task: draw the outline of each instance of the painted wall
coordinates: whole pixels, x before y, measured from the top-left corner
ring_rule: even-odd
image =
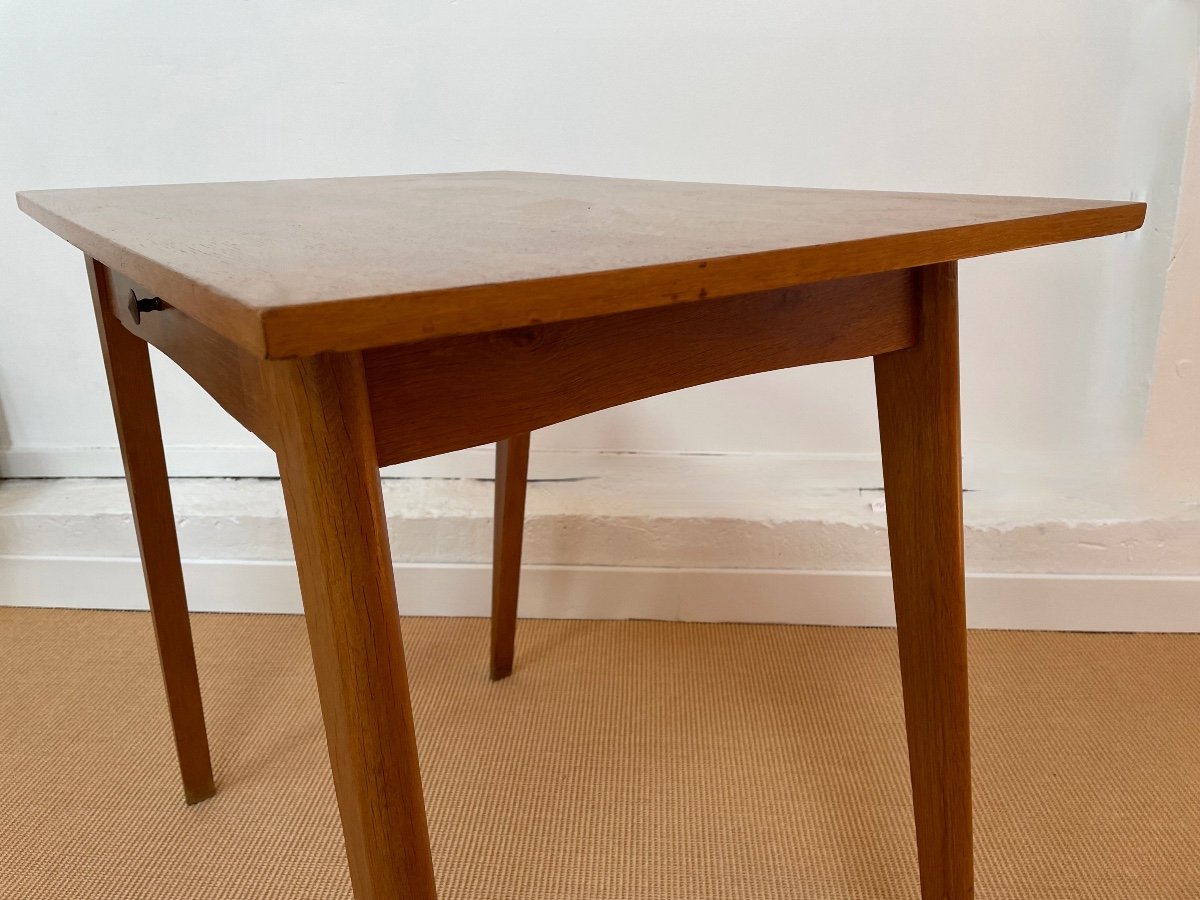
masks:
[[[1197,53],[1197,8],[1180,0],[980,0],[717,3],[700,0],[319,2],[288,0],[176,4],[106,0],[51,5],[2,0],[0,21],[0,197],[23,188],[511,168],[655,178],[840,187],[1146,199],[1151,205],[1146,229],[1132,235],[966,263],[962,266],[965,432],[968,471],[1076,472],[1086,460],[1105,466],[1121,460],[1140,435],[1153,360]],[[17,212],[10,199],[0,211],[0,462],[9,473],[112,474],[115,443],[79,254]],[[871,454],[877,450],[870,365],[857,362],[754,377],[647,401],[548,429],[537,437],[542,448]],[[164,424],[177,474],[234,471],[254,441],[166,363],[159,368]]]

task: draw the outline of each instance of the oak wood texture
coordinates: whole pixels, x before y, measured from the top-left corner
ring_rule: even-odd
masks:
[[[1142,203],[829,190],[648,181],[512,172],[487,172],[364,178],[34,191],[17,194],[20,207],[48,228],[256,356],[285,357],[394,344],[453,334],[478,333],[774,289],[1131,230],[1140,226],[1146,209]]]
[[[915,339],[912,275],[900,270],[693,304],[370,350],[363,352],[380,464],[388,465],[506,437],[615,405],[711,381],[792,366],[868,356],[912,345]]]
[[[215,790],[187,605],[150,362],[146,344],[126,331],[111,313],[110,273],[93,259],[85,258],[133,515],[186,802],[193,805],[213,795]]]
[[[946,263],[917,270],[921,338],[915,347],[875,357],[875,370],[890,547],[922,893],[923,900],[969,900],[973,895],[971,789],[961,477],[956,264]]]
[[[497,442],[493,537],[492,602],[490,645],[490,673],[493,680],[503,679],[512,673],[516,626],[530,442],[530,433],[523,433]]]
[[[388,538],[361,357],[354,353],[268,364],[265,374],[278,425],[278,456],[339,809],[356,900],[434,900],[436,894]]]

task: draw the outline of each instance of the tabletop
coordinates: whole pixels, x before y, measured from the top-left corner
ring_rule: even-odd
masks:
[[[162,297],[165,302],[261,358],[283,358],[490,331],[742,294],[1135,230],[1143,223],[1146,204],[1133,202],[860,191],[670,182],[515,172],[468,173],[28,191],[17,194],[20,209],[86,253]]]

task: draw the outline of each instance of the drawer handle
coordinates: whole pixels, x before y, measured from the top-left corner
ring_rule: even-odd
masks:
[[[130,290],[128,308],[131,316],[135,324],[140,324],[141,316],[142,313],[155,311],[163,309],[164,305],[162,300],[158,297],[138,298],[135,291]]]

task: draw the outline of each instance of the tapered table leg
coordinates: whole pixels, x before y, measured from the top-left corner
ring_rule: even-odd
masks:
[[[960,444],[956,264],[948,263],[916,269],[921,338],[915,347],[874,357],[900,659],[923,900],[966,900],[973,896],[972,826]]]
[[[279,430],[278,455],[352,883],[357,900],[433,900],[436,894],[379,473],[361,358],[359,354],[326,354],[301,360],[269,363],[264,367]]]
[[[107,269],[95,260],[86,257],[87,268],[146,585],[186,801],[190,805],[212,796],[215,790],[165,460],[147,344],[126,330],[113,312]]]
[[[512,673],[517,613],[530,441],[530,433],[524,433],[496,443],[496,464],[492,591],[491,643],[491,676],[494,681],[504,678]]]

